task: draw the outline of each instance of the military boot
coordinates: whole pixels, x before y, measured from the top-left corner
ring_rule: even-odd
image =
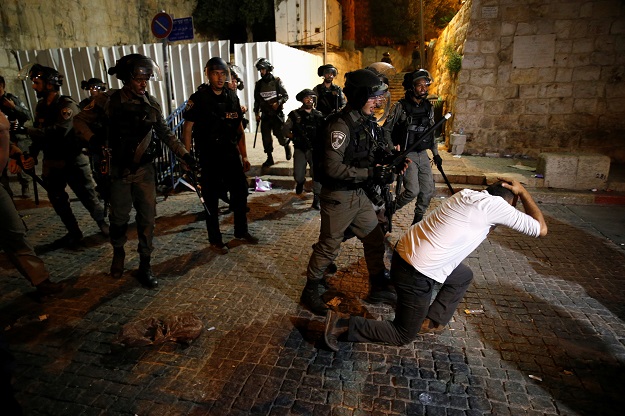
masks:
[[[370,276],[370,290],[366,301],[373,304],[377,304],[381,303],[388,304],[392,306],[396,305],[397,301],[397,295],[395,289],[392,285],[389,276],[389,270],[385,270],[375,276]]]
[[[151,270],[150,262],[151,260],[150,256],[140,256],[140,263],[138,271],[136,276],[138,281],[143,285],[148,288],[154,288],[158,286],[158,282]]]
[[[311,207],[316,210],[319,210],[320,208],[320,198],[318,194],[314,194],[313,199],[312,205]]]
[[[124,269],[125,255],[125,251],[123,247],[114,247],[113,259],[111,264],[110,273],[113,278],[121,278],[123,274]]]
[[[328,307],[323,301],[319,295],[319,288],[320,282],[316,280],[312,280],[308,279],[303,291],[301,295],[301,301],[309,310],[315,314],[320,315],[325,315],[328,309]]]
[[[415,213],[415,215],[413,219],[412,225],[413,225],[419,222],[423,219],[423,214],[417,213]]]
[[[269,167],[275,164],[274,159],[273,161],[272,153],[267,153],[267,158],[265,162],[263,162],[262,167]]]

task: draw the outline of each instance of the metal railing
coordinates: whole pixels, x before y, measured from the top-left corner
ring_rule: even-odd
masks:
[[[183,174],[181,166],[175,155],[165,144],[161,143],[161,155],[154,160],[154,164],[156,169],[157,181],[157,185],[160,192],[166,193],[172,190],[176,187],[178,180]],[[184,122],[182,114],[186,105],[186,101],[177,108],[166,118],[166,122],[173,134],[182,142],[182,126]]]

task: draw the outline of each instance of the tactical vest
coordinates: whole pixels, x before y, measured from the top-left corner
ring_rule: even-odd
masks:
[[[327,89],[324,84],[319,84],[316,88],[318,95],[317,110],[321,111],[326,116],[330,114],[339,110],[340,92],[340,88],[332,83],[330,89]]]
[[[111,164],[119,167],[132,169],[144,164],[152,162],[157,154],[158,150],[158,143],[153,136],[152,129],[161,115],[157,109],[149,103],[138,97],[122,103],[120,89],[111,94],[108,108],[109,118],[109,128],[108,139],[112,154]],[[138,163],[133,162],[139,145],[148,135],[151,135],[149,144]],[[145,98],[149,100],[146,92]]]
[[[65,160],[74,158],[82,152],[82,146],[72,129],[66,133],[64,129],[50,129],[41,143],[41,149],[44,153],[44,157],[49,160]],[[60,95],[58,99],[48,106],[37,106],[36,122],[38,128],[47,128],[55,126],[57,120],[62,109],[71,103],[76,104],[76,102],[69,96]],[[39,113],[43,109],[45,114]]]
[[[425,98],[420,106],[410,100],[404,98],[398,101],[402,104],[404,112],[397,124],[394,128],[392,134],[393,143],[400,144],[402,151],[414,144],[417,139],[421,141],[414,151],[423,151],[432,147],[434,138],[432,133],[426,138],[420,137],[422,133],[430,127],[430,122],[431,104]]]
[[[239,136],[238,129],[241,122],[240,113],[240,104],[235,98],[237,93],[224,89],[220,95],[215,95],[207,84],[198,88],[198,91],[191,98],[194,103],[193,109],[199,111],[204,117],[195,121],[193,127],[193,136],[196,149],[202,155],[208,155],[210,151],[221,150],[236,150],[236,146],[239,140]]]
[[[382,131],[374,120],[364,120],[361,118],[354,122],[350,115],[351,111],[344,111],[335,116],[331,116],[329,121],[332,125],[339,117],[346,123],[349,129],[349,141],[344,153],[343,163],[346,165],[361,168],[368,168],[375,165],[375,153],[377,146],[375,137],[382,137]],[[357,183],[329,178],[325,174],[319,179],[323,186],[333,190],[343,190],[356,189],[364,186],[366,182]]]
[[[323,121],[323,116],[321,112],[314,109],[309,113],[302,109],[292,110],[289,116],[293,123],[293,129],[292,127],[293,136],[292,140],[295,148],[304,151],[314,148],[318,141],[317,136],[320,132],[320,128]]]
[[[265,82],[264,78],[257,82],[257,87],[261,97],[260,105],[260,109],[262,113],[262,116],[271,116],[280,114],[282,111],[282,106],[280,105],[277,110],[272,109],[272,104],[278,101],[278,95],[281,93],[278,91],[279,83],[279,78],[271,76],[271,80]]]

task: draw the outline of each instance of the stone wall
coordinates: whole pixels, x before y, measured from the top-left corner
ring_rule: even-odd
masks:
[[[430,92],[442,96],[454,116],[448,126],[448,130],[464,129],[468,136],[465,153],[478,154],[490,153],[535,156],[542,152],[561,151],[597,152],[610,156],[613,161],[625,162],[625,26],[625,2],[618,0],[468,0],[449,26],[438,38],[433,58],[436,68],[432,70],[435,82]],[[463,55],[462,68],[456,76],[445,68],[446,57],[442,50],[449,44]]]
[[[67,48],[85,46],[104,46],[153,43],[159,42],[151,33],[150,24],[155,14],[163,10],[177,18],[191,16],[197,0],[179,0],[175,2],[160,0],[135,0],[128,2],[113,0],[85,0],[81,1],[51,0],[37,2],[30,0],[2,0],[0,11],[0,73],[7,79],[7,90],[21,96],[22,85],[17,80],[17,63],[10,50],[37,50],[53,48]]]

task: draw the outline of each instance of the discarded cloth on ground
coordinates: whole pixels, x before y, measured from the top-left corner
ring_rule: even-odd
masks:
[[[172,341],[180,343],[189,344],[201,334],[203,327],[202,321],[193,313],[185,313],[178,315],[173,315],[160,319],[153,317],[142,319],[125,324],[113,340],[113,344],[129,347],[134,347],[160,344],[168,341]]]

